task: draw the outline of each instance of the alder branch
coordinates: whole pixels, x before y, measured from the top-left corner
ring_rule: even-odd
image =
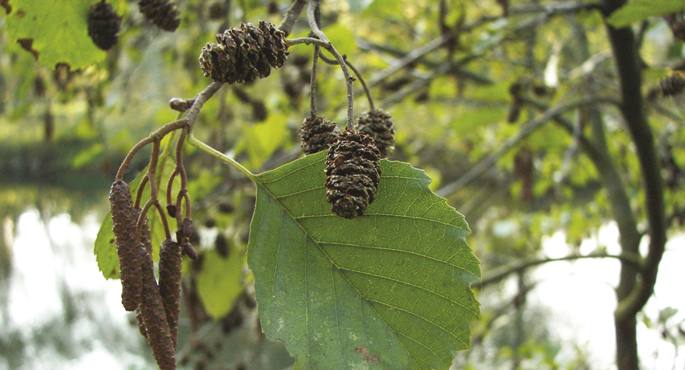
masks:
[[[458,191],[465,186],[469,184],[495,165],[498,160],[518,144],[558,115],[570,110],[584,106],[614,101],[612,99],[597,97],[587,97],[564,104],[559,105],[546,111],[540,116],[533,119],[524,124],[518,134],[500,145],[499,149],[481,160],[458,179],[456,181],[446,185],[437,191],[437,194],[441,196],[448,196]]]
[[[293,27],[295,23],[299,17],[303,9],[306,4],[306,0],[295,0],[290,6],[287,10],[282,22],[278,25],[278,29],[284,32],[286,36],[290,34]]]
[[[310,28],[315,37],[326,44],[325,48],[334,55],[344,75],[347,92],[347,102],[348,106],[347,113],[347,125],[348,129],[352,129],[354,120],[354,97],[352,84],[353,80],[344,59],[335,47],[328,39],[324,32],[320,29],[316,21],[316,11],[319,5],[319,0],[310,0],[307,9],[307,17]]]
[[[369,88],[363,76],[360,72],[349,60],[346,55],[343,55],[343,58],[348,67],[352,70],[355,75],[356,79],[361,83],[363,90],[366,96],[371,110],[375,110],[375,105]],[[320,55],[321,60],[330,65],[338,65],[338,62],[336,60],[330,59],[324,55]]]
[[[615,314],[617,320],[634,317],[642,308],[650,298],[657,278],[659,264],[664,252],[666,240],[666,225],[663,187],[658,158],[656,153],[653,135],[645,114],[643,98],[641,94],[642,80],[641,70],[634,35],[631,27],[615,28],[607,24],[607,30],[612,48],[620,82],[622,103],[621,108],[625,123],[631,136],[639,160],[645,193],[647,218],[649,229],[649,246],[641,279],[637,283],[628,296],[620,301]],[[605,0],[607,15],[622,5],[625,1],[611,1]]]
[[[605,258],[616,259],[634,266],[638,269],[642,268],[640,256],[624,253],[620,255],[615,255],[601,252],[584,255],[578,254],[573,254],[556,258],[549,257],[524,259],[492,270],[478,283],[472,287],[481,289],[485,287],[499,282],[511,275],[515,273],[521,272],[533,267],[552,262],[569,261],[583,259],[601,259]]]

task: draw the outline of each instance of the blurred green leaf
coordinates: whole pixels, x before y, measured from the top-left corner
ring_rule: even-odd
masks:
[[[655,16],[661,16],[680,11],[685,9],[685,1],[681,0],[632,0],[616,11],[608,18],[608,22],[615,27],[624,27],[636,22]]]
[[[66,63],[75,69],[87,66],[102,61],[107,54],[95,46],[89,37],[87,31],[87,14],[90,6],[98,0],[85,0],[53,1],[47,6],[44,0],[13,0],[11,4],[13,9],[12,13],[7,17],[9,34],[14,40],[23,39],[33,39],[31,47],[37,51],[39,63],[50,68],[61,62]]]
[[[208,314],[216,320],[227,314],[233,306],[235,300],[239,295],[243,288],[240,279],[242,270],[243,260],[241,256],[234,251],[229,256],[225,258],[221,256],[214,249],[203,253],[203,258],[202,267],[197,276],[197,283],[198,293],[205,309]]]

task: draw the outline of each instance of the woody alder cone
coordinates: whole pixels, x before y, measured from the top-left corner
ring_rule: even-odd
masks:
[[[337,139],[329,150],[326,163],[326,195],[328,200],[332,205],[332,211],[341,217],[350,218],[362,215],[369,204],[373,202],[380,178],[380,168],[379,164],[380,154],[371,136],[360,132],[345,130]]]
[[[138,4],[141,12],[150,21],[160,28],[166,31],[172,32],[176,30],[180,24],[179,14],[174,3],[169,0],[139,0]]]
[[[394,125],[391,116],[382,110],[376,110],[376,109],[365,113],[360,116],[357,123],[358,130],[369,135],[373,138],[382,158],[383,157],[387,156],[388,152],[391,151],[394,146]]]
[[[113,225],[113,229],[120,265],[120,274],[122,286],[122,304],[127,311],[131,311],[135,310],[141,300],[142,287],[141,274],[141,250],[136,228],[138,213],[132,206],[131,197],[128,184],[121,180],[117,180],[112,185],[109,196]]]
[[[279,68],[284,65],[287,55],[287,47],[284,33],[269,22],[261,21],[257,26],[250,23],[243,23],[238,27],[228,29],[222,33],[216,35],[217,43],[208,44],[203,48],[199,59],[199,63],[205,75],[211,77],[214,81],[230,83],[250,83],[257,79],[266,77],[270,74],[271,68]]]
[[[685,73],[676,72],[671,75],[663,79],[660,83],[660,88],[664,96],[674,96],[679,94],[685,90]]]
[[[88,33],[95,45],[104,50],[109,50],[117,43],[117,37],[120,27],[121,18],[117,15],[111,5],[103,1],[92,6],[89,10],[87,19],[88,27]]]
[[[304,153],[309,154],[315,153],[328,148],[335,141],[336,137],[335,131],[336,127],[335,123],[317,115],[311,114],[305,118],[299,131],[299,135],[301,140],[301,147]]]

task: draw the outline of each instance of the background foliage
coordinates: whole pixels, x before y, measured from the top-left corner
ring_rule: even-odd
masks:
[[[474,232],[469,241],[481,261],[486,282],[480,287],[483,315],[473,328],[474,350],[456,356],[456,367],[593,368],[584,347],[558,341],[538,307],[526,305],[526,297],[537,285],[527,268],[510,269],[546,258],[542,240],[561,230],[572,254],[607,254],[606,246],[582,244],[616,219],[600,171],[583,149],[582,137],[605,137],[606,152],[618,174],[641,235],[648,231],[644,189],[638,159],[620,111],[610,100],[620,99],[620,87],[602,14],[581,1],[512,1],[506,19],[498,1],[324,1],[323,26],[330,39],[365,75],[380,105],[392,113],[397,125],[397,148],[392,157],[424,169],[434,181],[428,186],[465,214]],[[67,211],[74,220],[85,222],[90,214],[104,215],[106,189],[123,154],[134,142],[176,114],[166,106],[170,96],[191,97],[207,84],[196,62],[200,49],[221,27],[266,18],[278,24],[287,1],[179,1],[183,24],[175,33],[162,32],[145,22],[133,1],[112,2],[124,20],[118,45],[108,53],[95,49],[87,35],[83,16],[94,0],[82,0],[45,7],[42,1],[0,0],[0,125],[0,217],[7,226],[29,208],[38,209],[44,218]],[[288,367],[293,361],[281,345],[264,339],[255,317],[253,275],[245,268],[248,230],[256,195],[254,186],[239,173],[188,147],[190,177],[196,217],[203,225],[199,237],[202,259],[184,266],[186,298],[179,356],[184,366],[270,369]],[[294,60],[310,58],[309,48],[294,49],[286,66],[270,78],[249,86],[225,87],[204,109],[194,132],[213,146],[234,156],[256,173],[274,168],[298,155],[296,129],[308,110],[309,67]],[[633,26],[641,54],[644,96],[684,58],[683,42],[673,38],[661,16],[682,8],[682,1],[632,1],[608,19],[614,26]],[[647,101],[646,110],[657,145],[670,238],[682,231],[684,198],[682,165],[685,161],[682,96]],[[87,309],[72,303],[89,301],[64,287],[64,317],[27,331],[7,324],[0,329],[0,367],[20,368],[31,354],[20,349],[30,342],[37,348],[52,348],[60,357],[76,357],[80,343],[67,340],[59,333],[74,329]],[[334,66],[320,66],[320,109],[340,124],[344,123],[342,76]],[[640,326],[658,332],[677,348],[683,341],[682,307],[658,307],[659,315],[639,314]],[[6,309],[13,274],[11,238],[0,239],[0,322],[11,322]],[[141,346],[122,341],[135,327],[95,329],[111,349],[146,358]],[[518,120],[506,122],[512,103],[509,87],[517,81],[528,87]],[[547,119],[526,131],[548,109],[576,103],[589,96],[594,101],[567,109],[556,121]],[[116,276],[116,268],[99,264],[105,275]],[[18,39],[33,39],[29,53]],[[295,27],[294,36],[306,36],[305,27]],[[358,93],[357,107],[366,107],[364,97]],[[12,235],[11,228],[3,227],[3,234]],[[495,279],[501,271],[513,272]]]

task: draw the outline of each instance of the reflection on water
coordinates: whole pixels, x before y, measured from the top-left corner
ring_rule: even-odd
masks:
[[[98,217],[94,215],[87,216],[78,224],[73,222],[68,214],[62,213],[44,220],[36,209],[23,212],[16,220],[15,235],[5,233],[5,240],[12,242],[8,250],[11,260],[11,270],[3,288],[0,320],[0,369],[139,369],[150,368],[150,364],[141,349],[144,348],[136,329],[131,325],[130,318],[119,307],[120,286],[117,281],[107,281],[103,279],[96,266],[92,252],[92,245],[99,226]]]

